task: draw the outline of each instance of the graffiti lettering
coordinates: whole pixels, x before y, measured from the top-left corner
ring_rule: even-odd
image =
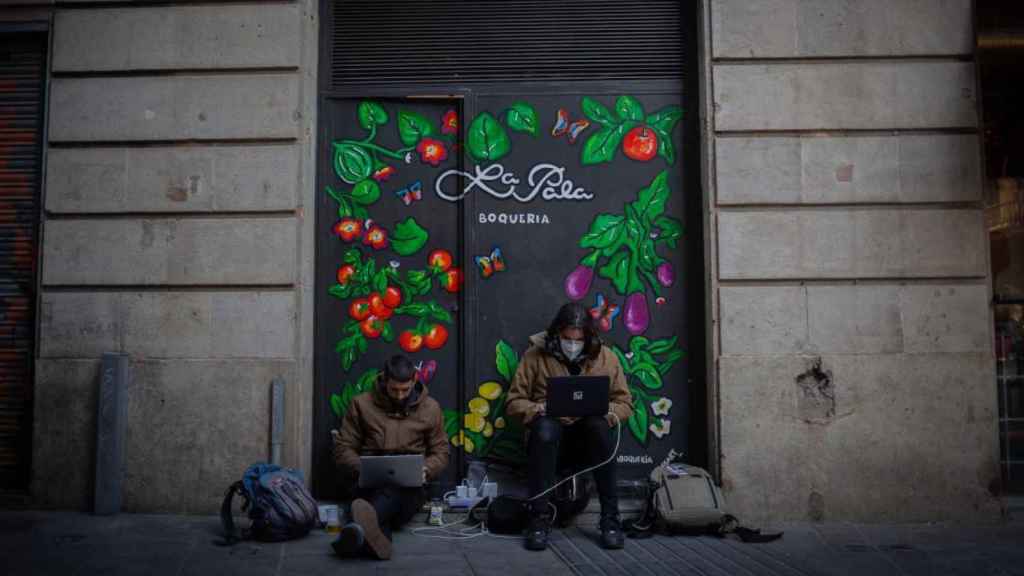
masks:
[[[550,224],[550,220],[547,214],[519,213],[509,213],[479,212],[477,221],[481,224],[509,224],[513,225],[520,224]]]
[[[594,195],[579,187],[571,179],[565,178],[565,168],[553,164],[543,163],[535,165],[527,176],[528,191],[522,193],[516,190],[522,182],[515,174],[506,171],[503,165],[495,163],[483,168],[477,164],[472,173],[455,169],[448,170],[439,175],[435,182],[435,193],[442,199],[453,202],[461,200],[477,188],[497,199],[512,199],[521,203],[532,202],[539,194],[544,201],[560,200],[581,201],[593,200]],[[468,179],[465,187],[457,195],[445,191],[446,182],[451,176],[456,176],[456,183],[462,178]],[[492,183],[499,183],[506,189],[502,190],[491,187]]]

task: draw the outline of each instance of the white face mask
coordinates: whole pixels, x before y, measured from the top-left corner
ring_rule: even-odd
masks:
[[[582,351],[584,346],[584,342],[577,340],[568,340],[564,338],[560,338],[560,344],[563,354],[571,361],[575,361]]]

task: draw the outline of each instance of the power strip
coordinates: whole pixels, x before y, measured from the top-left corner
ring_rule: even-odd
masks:
[[[471,508],[483,499],[482,497],[476,497],[470,498],[466,497],[460,498],[453,495],[448,498],[447,505],[451,508],[464,508],[468,509]]]

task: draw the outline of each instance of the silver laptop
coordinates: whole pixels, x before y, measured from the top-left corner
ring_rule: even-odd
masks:
[[[370,488],[383,486],[418,487],[423,486],[423,478],[424,458],[422,454],[412,455],[376,455],[360,457],[359,487]]]

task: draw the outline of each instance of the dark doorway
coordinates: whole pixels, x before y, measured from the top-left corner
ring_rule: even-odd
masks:
[[[0,34],[0,486],[4,490],[22,491],[28,487],[30,466],[32,423],[33,364],[35,349],[35,325],[38,246],[46,59],[46,34]]]

